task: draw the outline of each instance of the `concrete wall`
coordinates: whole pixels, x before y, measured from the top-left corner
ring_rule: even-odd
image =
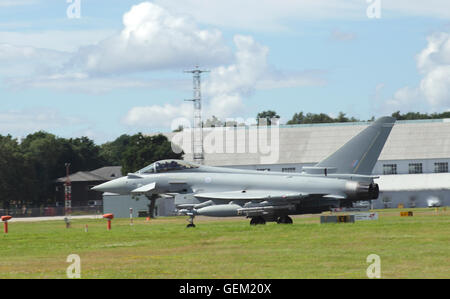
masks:
[[[133,207],[133,217],[138,217],[139,211],[148,211],[149,200],[144,196],[137,196],[138,200],[126,195],[104,195],[103,200],[103,205],[104,213],[113,213],[116,218],[127,218],[131,215],[129,209]],[[160,198],[156,200],[155,211],[156,216],[167,216],[172,215],[175,209],[174,202],[174,198]]]
[[[380,192],[379,200],[373,201],[373,206],[375,209],[392,208],[397,208],[399,204],[403,204],[404,208],[422,208],[427,207],[427,200],[431,197],[437,197],[441,202],[442,206],[450,206],[450,190],[430,190],[428,191],[392,191]]]

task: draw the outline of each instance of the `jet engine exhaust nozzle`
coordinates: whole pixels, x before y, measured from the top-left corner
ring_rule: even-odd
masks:
[[[374,183],[368,184],[366,183],[356,182],[350,181],[352,182],[347,182],[346,187],[346,193],[352,198],[354,198],[358,200],[374,200],[378,198],[379,194],[379,188],[378,184]]]

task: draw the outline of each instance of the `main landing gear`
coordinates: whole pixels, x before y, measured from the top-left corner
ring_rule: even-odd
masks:
[[[277,218],[271,218],[268,220],[267,221],[275,221],[279,224],[292,224],[293,222],[292,218],[287,215],[283,216],[281,216]],[[250,225],[253,225],[266,224],[266,219],[264,217],[260,216],[256,216],[251,218]]]
[[[286,215],[287,216],[281,216],[277,219],[277,223],[280,224],[292,224],[293,222],[292,218]]]
[[[250,222],[250,226],[251,225],[266,224],[266,220],[261,216],[256,216],[258,217],[252,217]]]

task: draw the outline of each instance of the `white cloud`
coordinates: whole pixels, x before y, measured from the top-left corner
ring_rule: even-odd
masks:
[[[187,14],[192,16],[201,23],[224,27],[255,30],[256,31],[272,31],[289,30],[287,22],[292,21],[329,18],[334,19],[343,19],[353,17],[366,18],[365,11],[367,5],[365,1],[357,0],[348,0],[344,1],[336,0],[305,0],[301,1],[283,0],[248,0],[244,1],[238,0],[216,1],[188,0],[184,1],[172,0],[156,0],[156,3],[174,12]]]
[[[40,49],[28,46],[21,46],[13,45],[6,43],[0,43],[0,62],[4,63],[9,61],[16,60],[34,60],[43,58],[47,60],[54,59],[65,55],[61,52],[45,49]]]
[[[200,29],[192,19],[177,16],[150,2],[144,2],[131,8],[123,17],[124,30],[115,33],[107,30],[87,31],[70,31],[12,32],[0,32],[0,66],[6,78],[5,82],[12,88],[46,88],[93,93],[106,92],[116,88],[139,87],[152,87],[164,85],[160,80],[148,80],[124,78],[124,75],[140,72],[146,72],[164,69],[173,69],[179,70],[198,64],[205,66],[213,66],[228,62],[232,56],[230,48],[224,43],[221,31]],[[170,83],[178,85],[177,79]]]
[[[321,85],[325,84],[322,71],[315,71],[291,72],[277,70],[270,66],[268,62],[269,49],[255,41],[251,36],[235,35],[234,40],[236,48],[234,63],[224,66],[213,68],[202,84],[203,101],[202,105],[203,119],[208,119],[213,115],[221,119],[232,117],[244,117],[245,102],[257,89],[271,89],[276,88]],[[171,121],[178,118],[192,119],[192,104],[184,103],[180,106],[166,104],[162,106],[156,105],[144,107],[134,107],[129,111],[124,119],[124,123],[128,125],[135,125],[161,128],[171,126]]]
[[[20,46],[3,43],[0,43],[0,73],[7,77],[30,77],[30,75],[41,74],[52,72],[57,68],[60,68],[62,64],[70,58],[69,54],[64,52],[27,46]]]
[[[4,111],[0,112],[0,134],[11,134],[15,136],[23,136],[27,134],[41,130],[53,130],[69,126],[74,126],[83,124],[82,120],[74,117],[64,116],[58,110],[50,108],[32,108],[28,109]]]
[[[441,65],[443,66],[438,66],[426,74],[426,75],[420,84],[420,90],[424,95],[429,104],[433,110],[438,110],[442,109],[446,110],[450,108],[450,65]]]
[[[284,0],[238,0],[216,1],[190,0],[181,1],[177,0],[157,0],[154,2],[174,12],[187,14],[192,16],[201,23],[224,27],[244,29],[259,31],[271,31],[290,30],[289,22],[316,20],[344,20],[367,19],[366,10],[370,4],[365,0],[304,0],[300,1]],[[432,0],[428,1],[418,0],[381,0],[382,17],[397,14],[408,16],[421,16],[443,18],[450,18],[450,2],[446,0]]]
[[[426,1],[420,0],[392,0],[386,1],[382,0],[381,5],[382,9],[385,10],[399,13],[404,15],[413,16],[421,16],[441,18],[450,18],[450,2],[446,0],[430,0]]]
[[[421,95],[419,88],[413,88],[406,86],[396,91],[391,99],[386,100],[387,109],[390,111],[384,111],[389,114],[395,111],[416,111],[421,99],[420,95]],[[380,110],[384,112],[383,109]]]
[[[409,107],[413,109],[419,105],[425,105],[427,110],[434,111],[441,111],[450,109],[450,33],[434,33],[427,38],[428,42],[427,47],[420,52],[416,58],[418,71],[424,76],[417,87],[404,87],[400,89],[394,94],[393,98],[387,101],[389,107],[396,107],[397,110],[404,110]]]
[[[250,96],[256,90],[317,85],[324,85],[323,73],[319,71],[309,71],[297,72],[279,71],[269,65],[268,60],[269,48],[258,43],[250,36],[235,35],[234,40],[236,48],[235,61],[232,65],[218,67],[211,70],[211,74],[205,82],[205,95],[210,98],[210,102],[205,113],[208,117],[212,115],[223,118],[229,117],[237,112],[242,110],[244,106],[244,99]]]
[[[349,41],[355,40],[357,36],[356,35],[355,33],[349,32],[345,32],[338,29],[334,29],[331,33],[331,39],[334,41],[344,42]]]
[[[450,33],[435,33],[428,37],[428,45],[417,57],[417,65],[419,72],[423,74],[424,76],[419,86],[420,91],[428,103],[432,110],[446,109],[450,108]]]
[[[164,9],[150,2],[146,2],[133,6],[123,17],[124,28],[119,34],[106,39],[95,45],[80,48],[72,62],[74,67],[93,74],[127,73],[163,69],[180,69],[197,64],[205,66],[216,65],[228,61],[231,53],[229,48],[225,44],[221,32],[217,30],[210,30],[200,29],[192,19],[175,15]]]
[[[268,60],[269,48],[257,42],[251,36],[237,35],[232,38],[236,49],[234,53],[224,40],[220,31],[215,29],[201,29],[195,19],[174,13],[150,2],[144,2],[131,8],[123,17],[124,30],[97,42],[92,41],[106,35],[105,31],[91,34],[79,49],[71,52],[74,46],[80,45],[81,31],[77,33],[72,32],[74,40],[64,47],[53,41],[61,37],[64,43],[66,37],[64,32],[58,31],[35,33],[16,33],[0,32],[0,36],[15,44],[26,42],[29,46],[21,46],[6,44],[0,45],[0,63],[14,63],[17,70],[17,62],[23,62],[23,69],[18,74],[10,74],[5,81],[10,88],[47,88],[74,92],[93,93],[103,93],[119,88],[147,88],[171,85],[177,87],[180,82],[175,80],[146,80],[131,78],[129,74],[166,69],[180,70],[198,64],[211,69],[211,73],[202,84],[204,99],[204,119],[214,115],[221,118],[231,117],[245,109],[245,99],[251,96],[255,90],[316,85],[324,85],[323,72],[314,70],[300,71],[292,71],[280,70],[270,65]],[[169,127],[173,119],[182,118],[192,119],[192,103],[183,103],[179,105],[172,104],[137,107],[130,109],[122,121],[126,126]],[[66,51],[47,50],[39,47],[59,48]]]
[[[85,136],[94,140],[98,145],[118,137],[110,131],[99,131],[90,120],[80,117],[68,115],[58,109],[47,107],[35,107],[33,108],[0,111],[0,135],[5,135],[9,134],[16,138],[20,139],[38,131],[45,131],[53,133],[60,137],[70,138],[74,136]]]
[[[67,73],[56,73],[48,75],[42,75],[29,78],[20,77],[16,78],[8,78],[4,80],[9,89],[15,90],[19,90],[25,87],[28,88],[44,88],[61,91],[68,91],[73,93],[96,94],[103,94],[117,89],[138,88],[159,88],[163,87],[180,88],[184,82],[175,80],[166,80],[160,79],[144,80],[118,76],[112,77],[93,77],[86,73],[78,72]]]
[[[74,92],[91,93],[103,93],[119,88],[145,88],[166,86],[179,87],[180,82],[176,80],[146,80],[130,78],[129,74],[164,69],[174,69],[178,71],[198,63],[207,68],[212,67],[211,72],[203,83],[204,105],[204,119],[213,115],[224,118],[243,112],[245,99],[251,96],[255,90],[316,85],[324,85],[323,72],[311,70],[303,71],[294,71],[279,70],[268,63],[269,48],[257,42],[251,36],[237,35],[232,38],[236,49],[234,53],[225,43],[220,31],[213,29],[204,30],[191,18],[175,14],[153,3],[145,2],[131,8],[123,17],[124,28],[121,32],[91,45],[82,47],[74,52],[39,49],[38,46],[56,47],[50,42],[39,38],[45,33],[26,36],[2,33],[9,41],[17,43],[24,38],[31,46],[22,46],[0,45],[0,61],[41,61],[48,69],[33,68],[30,76],[9,76],[5,81],[10,88],[19,89],[24,87],[33,88],[47,88]],[[172,119],[181,117],[192,118],[192,105],[187,102],[180,105],[154,105],[132,108],[123,119],[124,124],[131,125],[167,127]],[[54,38],[65,35],[57,30],[49,34]]]
[[[178,118],[192,119],[193,111],[192,104],[184,103],[178,105],[166,104],[162,106],[157,105],[134,107],[128,111],[122,121],[125,125],[130,126],[134,126],[148,128],[166,128],[171,127],[174,120]]]
[[[56,51],[73,52],[84,46],[92,45],[113,35],[117,32],[116,31],[110,30],[46,30],[42,31],[29,31],[25,32],[9,31],[0,31],[0,42],[7,44],[11,44],[17,46],[29,47],[45,49],[51,49]]]
[[[0,0],[0,7],[6,7],[17,6],[32,5],[37,3],[37,1],[35,0]]]

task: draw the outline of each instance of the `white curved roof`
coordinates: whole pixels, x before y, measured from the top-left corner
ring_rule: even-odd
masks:
[[[205,165],[241,165],[287,163],[317,163],[335,151],[363,129],[367,127],[369,123],[346,123],[279,126],[279,146],[270,148],[271,140],[269,131],[267,140],[269,147],[264,149],[254,138],[257,131],[255,127],[219,128],[204,128]],[[399,121],[395,124],[378,160],[434,159],[439,158],[450,158],[450,119]],[[169,133],[165,135],[176,144],[182,147],[185,153],[185,160],[192,161],[190,139],[191,141],[190,129],[182,133]],[[278,158],[275,163],[265,163],[260,159],[267,153],[267,149],[272,150],[276,149]],[[185,141],[180,142],[180,134],[184,134]]]

